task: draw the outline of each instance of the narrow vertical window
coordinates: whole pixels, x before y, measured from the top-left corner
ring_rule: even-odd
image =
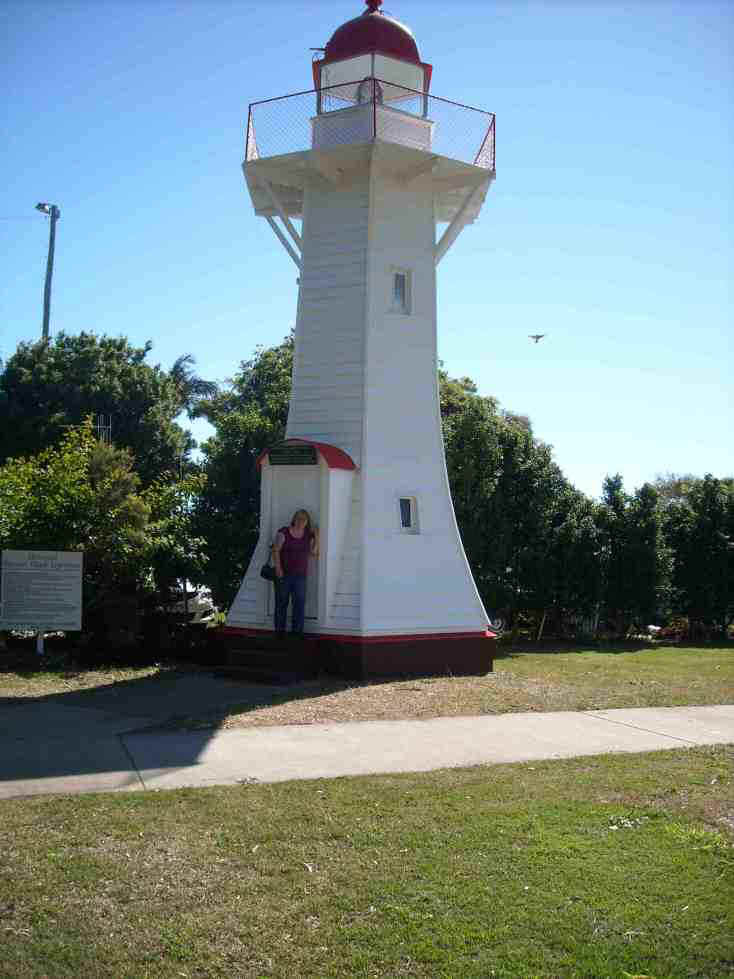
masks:
[[[413,525],[412,502],[411,498],[400,498],[399,502],[400,508],[401,525],[403,529],[410,529]]]
[[[404,310],[407,304],[407,289],[406,274],[398,272],[394,274],[394,290],[393,295],[394,303],[399,309]]]
[[[406,497],[398,497],[398,506],[399,528],[402,533],[413,534],[419,534],[418,510],[416,497]]]
[[[392,285],[391,308],[393,312],[409,313],[411,304],[410,285],[410,274],[407,270],[392,269]]]

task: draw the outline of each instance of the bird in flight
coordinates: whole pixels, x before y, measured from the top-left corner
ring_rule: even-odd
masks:
[[[534,335],[529,335],[529,338],[533,340],[536,344],[538,343],[540,339],[544,338],[545,334],[536,334]]]

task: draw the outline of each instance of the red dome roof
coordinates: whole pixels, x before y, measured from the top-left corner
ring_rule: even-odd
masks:
[[[359,16],[345,23],[336,30],[327,44],[322,63],[335,62],[362,54],[377,52],[419,65],[421,61],[416,42],[411,31],[404,25],[390,17],[379,12],[377,8],[381,5],[381,0],[366,0],[369,9]]]

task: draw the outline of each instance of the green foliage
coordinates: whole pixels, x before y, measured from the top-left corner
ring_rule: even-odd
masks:
[[[641,627],[665,618],[669,608],[672,561],[672,555],[663,531],[663,516],[656,487],[646,483],[631,496],[625,493],[620,475],[605,479],[600,520],[604,541],[605,605],[608,619],[614,624],[617,634],[624,634],[634,622]]]
[[[672,563],[670,535],[664,535],[664,511],[657,488],[648,485],[628,496],[619,477],[607,479],[601,506],[574,489],[553,460],[551,448],[535,438],[528,418],[501,409],[494,398],[480,396],[471,378],[454,379],[439,370],[439,390],[447,468],[458,526],[481,595],[490,613],[512,623],[518,615],[531,613],[537,620],[549,614],[555,627],[574,630],[581,621],[594,622],[604,610],[618,632],[625,633],[632,622],[643,626],[660,618],[670,608]],[[292,335],[275,348],[258,350],[221,392],[200,400],[194,412],[212,422],[217,434],[203,446],[207,484],[193,507],[193,533],[204,540],[208,565],[205,576],[218,604],[225,608],[233,598],[258,537],[259,475],[255,462],[262,451],[285,436],[294,346]],[[678,594],[682,594],[683,565],[678,562]],[[669,492],[677,492],[684,479]]]
[[[131,453],[96,440],[90,418],[80,426],[67,429],[59,444],[28,458],[11,458],[0,469],[0,549],[80,550],[84,552],[85,607],[89,608],[111,593],[170,588],[181,577],[197,583],[202,580],[206,559],[204,541],[193,532],[192,522],[195,504],[203,492],[206,477],[197,473],[177,482],[157,481],[142,491]]]
[[[259,533],[260,476],[256,458],[285,435],[294,351],[293,334],[271,349],[258,348],[222,390],[195,375],[193,357],[181,355],[168,373],[144,362],[152,344],[137,349],[126,341],[82,333],[72,338],[60,333],[51,344],[23,344],[0,369],[0,547],[84,549],[86,586],[96,594],[112,588],[169,590],[180,579],[208,585],[218,606],[228,608],[243,576]],[[459,529],[482,599],[493,617],[547,623],[556,631],[593,630],[601,615],[617,634],[663,619],[671,611],[709,627],[726,629],[734,611],[734,480],[668,474],[628,495],[618,475],[605,480],[601,505],[574,489],[554,461],[551,448],[535,438],[528,417],[502,409],[495,398],[481,396],[471,378],[454,379],[439,370],[439,394],[448,475]],[[209,420],[216,432],[202,447],[203,461],[197,468],[186,459],[193,442],[173,419],[182,411]],[[113,447],[96,441],[88,415],[112,415]]]
[[[0,468],[0,547],[14,549],[39,548],[44,546],[50,549],[76,549],[86,518],[86,507],[89,502],[87,483],[89,457],[94,441],[89,423],[79,430],[68,432],[58,449],[48,449],[31,459],[13,458]]]
[[[704,479],[692,481],[681,495],[669,504],[665,516],[665,531],[673,556],[673,585],[676,610],[705,626],[717,625],[725,631],[734,614],[734,482],[729,479],[720,480],[708,475]]]
[[[260,477],[256,463],[261,451],[284,438],[290,393],[294,343],[292,334],[276,347],[267,349],[259,348],[251,359],[243,363],[226,388],[210,398],[200,401],[196,414],[207,418],[217,431],[202,447],[206,484],[197,502],[193,522],[195,533],[206,540],[207,580],[216,604],[226,608],[231,603],[245,571],[258,537],[260,496]]]
[[[636,490],[631,502],[628,521],[629,571],[633,584],[634,596],[632,604],[632,613],[638,623],[642,625],[665,619],[670,609],[670,594],[672,567],[672,555],[664,535],[663,516],[656,489],[649,483]]]
[[[80,425],[89,414],[111,416],[113,441],[116,445],[130,449],[135,460],[135,468],[145,486],[166,472],[178,472],[193,444],[190,435],[173,421],[184,408],[192,412],[197,399],[204,393],[212,394],[212,386],[198,379],[192,371],[193,359],[188,355],[179,358],[170,373],[144,362],[153,344],[135,348],[123,337],[113,338],[82,332],[77,337],[60,333],[49,343],[21,343],[0,372],[0,463],[17,456],[31,456],[56,443],[70,425]]]
[[[620,979],[626,977],[730,977],[733,918],[731,837],[726,826],[732,803],[731,748],[694,748],[638,755],[613,755],[422,773],[188,789],[6,800],[0,834],[5,864],[3,961],[5,974],[20,979],[42,976],[176,976],[186,974],[353,979],[396,977]]]
[[[683,474],[670,473],[663,475],[659,475],[655,480],[653,484],[657,492],[661,503],[666,504],[674,502],[679,502],[685,499],[691,488],[694,485],[699,481],[698,477],[691,474]]]
[[[194,524],[197,504],[206,490],[206,475],[194,472],[179,482],[167,482],[159,480],[145,490],[142,497],[149,508],[150,514],[147,530],[147,558],[152,582],[158,592],[165,592],[177,587],[179,581],[189,581],[198,586],[204,580],[207,563],[207,542],[203,537],[197,536]]]
[[[202,399],[211,398],[217,394],[218,388],[217,384],[200,378],[194,371],[195,359],[192,354],[184,354],[177,358],[169,372],[169,376],[178,394],[181,407],[186,410],[190,417],[195,417],[199,403]]]
[[[570,612],[588,614],[598,602],[600,583],[598,568],[599,543],[592,504],[572,487],[553,461],[550,448],[534,438],[527,418],[499,410],[496,399],[480,397],[470,379],[452,380],[442,371],[439,378],[446,460],[455,511],[464,546],[485,604],[494,613],[512,623],[518,611],[555,609],[558,615]]]
[[[82,426],[68,429],[57,447],[48,448],[30,458],[12,458],[0,468],[0,548],[19,549],[83,550],[86,591],[97,592],[126,587],[136,580],[147,549],[147,531],[150,509],[138,492],[140,480],[133,470],[130,452],[100,443],[94,437],[91,421],[87,420]]]

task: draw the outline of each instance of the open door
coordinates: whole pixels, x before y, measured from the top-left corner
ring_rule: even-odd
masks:
[[[271,540],[275,538],[279,528],[290,524],[294,512],[302,508],[309,512],[313,524],[320,525],[320,486],[321,474],[319,466],[282,466],[273,467],[271,511],[272,520],[271,531]],[[310,558],[306,587],[305,619],[318,620],[319,564],[318,558]],[[274,611],[274,588],[269,588],[268,614],[272,615]]]

